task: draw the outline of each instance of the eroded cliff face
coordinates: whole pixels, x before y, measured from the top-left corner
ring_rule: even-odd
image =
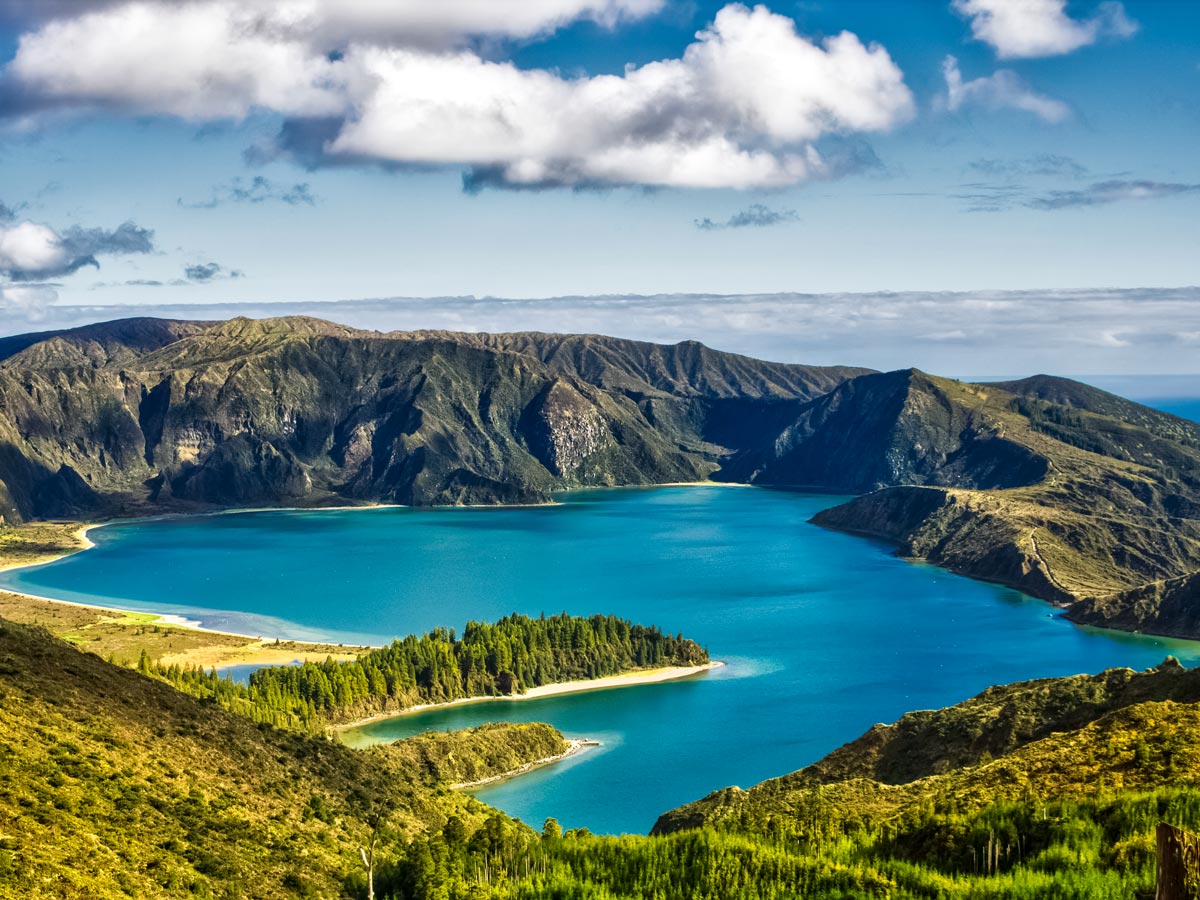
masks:
[[[612,391],[528,354],[491,345],[474,335],[382,335],[300,318],[196,325],[104,327],[34,341],[9,341],[10,355],[0,366],[0,509],[9,520],[41,516],[115,514],[191,506],[360,500],[418,504],[539,502],[555,489],[583,485],[658,483],[702,479],[717,468],[727,449],[706,440],[706,380],[716,380],[727,394],[730,380],[745,379],[803,402],[806,385],[838,380],[818,369],[765,364],[765,375],[752,380],[753,361],[733,357],[737,377],[718,378],[722,355],[705,349],[705,369],[690,370],[699,386],[655,378],[664,388],[639,379],[668,348],[621,341],[630,374]]]
[[[533,453],[557,477],[587,477],[588,473],[601,474],[600,457],[607,455],[618,446],[597,406],[568,383],[555,379],[528,409],[524,430]]]
[[[670,347],[587,335],[407,333],[380,334],[302,318],[198,323],[129,320],[60,333],[0,339],[0,513],[8,522],[37,517],[92,517],[248,505],[386,502],[418,505],[542,502],[558,489],[591,485],[649,484],[711,479],[864,494],[816,518],[823,525],[885,538],[903,555],[1015,587],[1066,606],[1075,620],[1189,637],[1200,635],[1195,576],[1200,570],[1200,427],[1074,382],[1042,376],[1002,385],[971,385],[908,370],[885,373],[760,362],[686,342]]]
[[[1014,487],[1036,483],[1046,475],[1047,461],[1024,446],[1006,439],[995,422],[977,410],[972,387],[932,378],[914,370],[865,375],[846,382],[805,406],[771,444],[741,456],[732,470],[741,478],[758,484],[809,485],[857,493],[895,484],[926,484],[986,489]]]

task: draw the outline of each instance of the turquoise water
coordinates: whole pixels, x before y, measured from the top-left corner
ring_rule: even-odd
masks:
[[[878,722],[892,720],[906,711],[955,703],[994,683],[1099,670],[1114,665],[1153,666],[1171,651],[1192,665],[1200,661],[1200,645],[1079,629],[1016,592],[896,559],[881,544],[809,526],[807,519],[840,498],[731,487],[579,491],[558,505],[538,508],[271,512],[172,519],[107,527],[92,532],[98,548],[53,564],[0,576],[0,586],[65,599],[176,613],[212,626],[263,635],[382,641],[414,631],[517,612],[610,612],[684,633],[705,644],[727,667],[692,680],[531,700],[480,703],[379,722],[351,735],[352,741],[395,739],[428,728],[458,728],[500,718],[549,721],[570,736],[597,738],[603,745],[567,762],[478,792],[481,798],[535,825],[548,816],[600,832],[645,832],[660,812],[732,783],[744,786],[806,765]]]

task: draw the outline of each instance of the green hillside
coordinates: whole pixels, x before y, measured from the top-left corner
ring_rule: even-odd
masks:
[[[259,898],[355,896],[361,873],[358,853],[378,820],[384,823],[389,848],[453,821],[471,833],[493,813],[467,796],[439,788],[439,784],[498,774],[566,749],[561,735],[544,725],[499,725],[472,732],[427,736],[386,748],[355,752],[331,740],[263,726],[182,694],[167,685],[83,653],[37,629],[0,621],[0,898],[200,897]]]
[[[994,688],[954,708],[909,714],[891,726],[880,726],[808,769],[744,790],[727,788],[660,818],[654,836],[610,838],[561,829],[551,819],[537,832],[445,786],[479,780],[564,752],[563,737],[545,725],[491,725],[456,734],[427,734],[389,747],[357,752],[324,738],[264,726],[72,647],[35,628],[0,622],[0,896],[4,898],[366,897],[366,880],[358,849],[376,840],[376,896],[410,900],[509,900],[541,898],[704,900],[751,898],[1011,898],[1135,898],[1150,895],[1154,877],[1153,830],[1159,820],[1200,828],[1200,674],[1168,664],[1145,674],[1122,670]]]

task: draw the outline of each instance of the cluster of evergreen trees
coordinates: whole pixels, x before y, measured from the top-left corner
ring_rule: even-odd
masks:
[[[259,722],[311,730],[333,722],[469,697],[513,695],[540,685],[608,676],[646,667],[699,665],[708,661],[708,652],[693,641],[612,616],[574,617],[564,614],[535,618],[513,614],[493,624],[469,622],[460,639],[453,630],[437,629],[423,636],[410,636],[348,662],[332,661],[263,668],[253,673],[246,687],[196,668],[158,666],[143,656],[138,668],[145,673],[160,676],[188,694],[212,699]]]
[[[397,844],[376,875],[377,896],[394,900],[530,900],[549,897],[559,900],[760,900],[803,897],[807,900],[862,900],[924,898],[931,900],[1121,900],[1152,895],[1155,875],[1154,828],[1163,819],[1194,830],[1200,823],[1200,790],[1166,789],[1145,793],[1123,792],[1064,802],[997,804],[968,814],[933,808],[914,811],[896,821],[859,827],[817,840],[788,815],[720,828],[708,827],[663,837],[598,837],[581,830],[562,832],[550,819],[540,835],[497,814],[471,835],[456,820],[407,844]],[[347,886],[354,893],[364,887],[354,875]]]

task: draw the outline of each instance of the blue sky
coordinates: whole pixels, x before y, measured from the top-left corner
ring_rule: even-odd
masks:
[[[983,344],[978,303],[938,301],[936,330],[910,305],[854,301],[873,310],[867,341],[846,325],[813,343],[830,310],[786,300],[787,293],[820,294],[834,311],[847,309],[844,293],[1009,292],[1027,340],[1070,321],[1076,333],[1040,343],[1027,362],[1062,371],[1093,371],[1097,358],[1114,371],[1191,371],[1200,332],[1193,294],[1175,292],[1151,309],[1145,290],[1200,285],[1200,3],[977,0],[783,2],[759,8],[659,0],[446,0],[442,2],[154,0],[0,2],[0,333],[80,316],[67,308],[325,301],[366,298],[771,294],[789,331],[727,341],[747,351],[875,364],[907,347],[930,369],[973,360]],[[594,304],[578,317],[592,329],[666,339],[735,333],[737,318],[681,315],[596,317]],[[469,314],[429,301],[388,319],[388,326],[539,327],[534,313],[478,302]],[[1129,288],[1092,320],[1056,314],[1066,290]],[[573,308],[559,303],[543,327],[571,328]]]

